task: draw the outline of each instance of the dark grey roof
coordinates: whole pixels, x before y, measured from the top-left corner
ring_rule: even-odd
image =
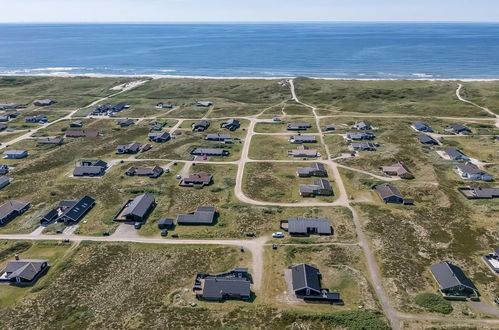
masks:
[[[193,123],[192,125],[195,127],[202,127],[206,128],[210,126],[210,122],[206,120],[201,120],[201,121]]]
[[[458,150],[454,148],[445,148],[444,151],[451,159],[457,159],[463,157],[467,157],[465,154]]]
[[[321,188],[321,189],[330,190],[332,191],[332,187],[329,181],[323,179],[319,179],[314,181],[314,184]]]
[[[73,201],[73,205],[72,205],[65,210],[64,210],[62,215],[60,216],[62,217],[66,217],[70,219],[75,222],[78,222],[95,204],[95,200],[89,196],[85,196],[80,199],[81,200]]]
[[[11,178],[4,176],[0,176],[0,186],[10,183]]]
[[[313,135],[298,135],[296,136],[291,136],[289,140],[293,142],[316,142],[316,137]]]
[[[30,203],[14,200],[9,200],[0,205],[0,219],[2,219],[10,215],[15,212],[19,212],[23,210],[30,205]]]
[[[192,152],[192,154],[197,155],[207,155],[222,156],[228,153],[227,152],[227,151],[222,149],[214,148],[208,148],[196,147]]]
[[[299,264],[291,267],[292,275],[292,280],[293,290],[295,291],[308,288],[320,294],[320,273],[318,269],[310,265],[306,264]]]
[[[458,132],[466,131],[470,131],[471,130],[467,127],[461,124],[457,123],[454,123],[449,126],[455,131]]]
[[[358,143],[352,143],[351,146],[354,150],[376,150],[377,148],[376,144],[368,142],[362,142]]]
[[[225,123],[223,123],[227,125],[240,126],[240,121],[236,119],[230,119]]]
[[[102,173],[103,167],[99,166],[78,166],[74,168],[73,174],[74,176],[93,175],[97,175]]]
[[[478,290],[470,279],[466,277],[463,271],[458,267],[448,262],[442,262],[444,263],[436,264],[432,265],[430,268],[441,289],[447,289],[452,288],[459,285],[463,285],[476,291]]]
[[[379,193],[380,197],[383,199],[389,198],[394,196],[396,197],[403,198],[403,196],[398,189],[394,186],[390,184],[380,184],[375,186],[375,190]]]
[[[369,123],[362,121],[361,122],[357,122],[354,126],[355,127],[358,129],[371,129],[371,127]]]
[[[231,138],[230,134],[212,133],[211,134],[207,134],[206,139],[207,140],[214,140],[218,141],[222,140],[231,139]]]
[[[323,234],[327,235],[332,234],[331,225],[328,219],[324,218],[288,218],[288,232],[292,233],[303,234],[307,234],[309,228],[315,228],[318,234]]]
[[[158,221],[158,225],[173,225],[173,219],[169,218],[163,218]]]
[[[249,279],[236,277],[230,278],[218,278],[206,278],[204,283],[203,294],[203,298],[207,299],[220,300],[226,295],[233,296],[249,297],[251,293],[250,288],[250,283]]]
[[[166,139],[170,139],[170,133],[166,132],[161,132],[155,133],[153,132],[148,134],[148,138],[155,140],[157,139],[160,140]]]
[[[412,125],[417,129],[415,130],[422,131],[431,131],[431,128],[427,125],[424,123],[420,122],[416,122]]]
[[[155,200],[154,196],[146,193],[137,197],[129,204],[124,212],[124,215],[127,216],[131,215],[142,218],[145,216],[155,202]]]
[[[419,136],[418,134],[418,139],[421,143],[426,144],[438,144],[438,141],[436,140],[432,137],[428,135],[424,134],[420,134]]]
[[[177,215],[177,223],[182,224],[211,224],[213,223],[216,210],[215,207],[207,206],[199,206],[195,212],[188,214]]]
[[[313,194],[315,190],[316,192],[317,186],[313,185],[300,184],[299,187],[299,191],[302,195],[303,193],[307,194]]]
[[[43,265],[49,261],[45,260],[27,259],[17,260],[10,261],[6,267],[0,272],[0,274],[6,274],[7,279],[13,279],[19,277],[27,281],[31,281],[44,269]]]
[[[461,172],[468,174],[485,174],[487,173],[481,170],[475,165],[470,163],[465,163],[467,164],[458,164],[457,167]]]
[[[100,167],[107,168],[108,164],[106,162],[102,160],[99,160],[95,162],[94,161],[93,166],[98,166]]]
[[[313,163],[308,167],[299,167],[297,168],[297,172],[303,174],[308,174],[311,172],[318,171],[327,173],[326,169],[324,165],[324,164],[316,162],[317,163]]]
[[[57,209],[53,209],[50,211],[44,216],[43,217],[41,221],[44,222],[50,222],[54,220],[58,217],[58,211]]]
[[[375,138],[375,136],[373,133],[367,132],[350,132],[346,134],[347,139],[352,140],[371,140]]]
[[[312,124],[304,122],[292,122],[287,124],[287,127],[292,129],[305,128],[311,128],[312,126]]]
[[[499,197],[499,188],[485,188],[475,187],[471,187],[469,188],[459,188],[459,191],[466,197],[472,199],[476,198],[479,199],[488,199],[495,198]]]
[[[19,156],[24,154],[28,152],[26,150],[18,149],[20,150],[15,149],[13,150],[8,150],[4,151],[4,154],[7,155],[19,155]]]

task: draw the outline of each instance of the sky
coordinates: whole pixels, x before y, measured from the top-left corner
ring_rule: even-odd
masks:
[[[270,22],[293,21],[460,21],[499,22],[499,1],[495,0],[327,0],[0,0],[0,23],[49,22]]]

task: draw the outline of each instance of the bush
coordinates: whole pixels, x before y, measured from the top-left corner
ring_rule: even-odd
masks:
[[[415,299],[416,304],[420,306],[425,308],[427,311],[440,313],[445,314],[450,314],[453,310],[452,305],[446,300],[441,296],[431,293],[424,293],[416,296]]]
[[[31,248],[32,244],[31,242],[17,242],[7,248],[1,250],[0,253],[0,260],[2,260],[15,254],[19,254]]]

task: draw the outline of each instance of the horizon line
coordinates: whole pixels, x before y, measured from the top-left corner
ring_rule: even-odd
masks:
[[[117,24],[141,24],[145,25],[150,24],[165,24],[163,25],[172,24],[329,24],[333,23],[344,24],[363,24],[381,24],[385,23],[398,24],[454,24],[458,23],[463,24],[499,24],[499,21],[485,21],[451,20],[416,20],[412,21],[382,20],[377,21],[363,20],[317,20],[306,20],[300,21],[288,20],[286,21],[43,21],[9,22],[0,22],[0,25],[5,25],[40,24],[104,24],[108,25]]]

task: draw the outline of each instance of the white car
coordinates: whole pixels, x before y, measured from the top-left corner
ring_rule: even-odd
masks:
[[[272,237],[275,238],[284,238],[284,233],[280,232],[276,232],[272,234]]]

